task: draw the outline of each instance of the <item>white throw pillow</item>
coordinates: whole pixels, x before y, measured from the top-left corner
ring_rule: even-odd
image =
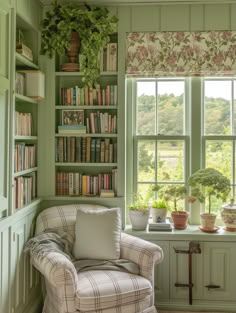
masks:
[[[100,259],[104,260],[119,259],[120,257],[121,224],[120,212],[120,208],[102,209],[90,210],[81,208],[77,210],[75,229],[75,241],[73,249],[73,254],[76,259]]]

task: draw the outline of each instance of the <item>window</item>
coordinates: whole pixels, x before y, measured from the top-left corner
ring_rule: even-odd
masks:
[[[161,187],[171,184],[185,185],[188,172],[187,167],[187,154],[189,153],[188,140],[188,113],[189,102],[186,90],[188,86],[186,79],[181,78],[179,79],[134,79],[130,83],[134,92],[133,129],[134,182],[135,190],[144,194],[148,194],[151,198],[157,198],[157,193],[156,186]]]
[[[236,98],[236,81],[232,79],[205,79],[203,82],[203,117],[203,154],[205,163],[205,167],[212,167],[223,173],[231,180],[232,188],[232,195],[235,195],[235,157],[236,123],[236,115],[235,110]],[[218,208],[221,204],[221,202],[215,199],[215,203],[213,203],[213,208]]]
[[[138,191],[152,198],[157,198],[160,191],[156,186],[179,185],[186,184],[189,175],[200,168],[214,167],[231,179],[232,187],[232,194],[235,194],[236,168],[236,80],[229,78],[177,78],[173,79],[161,78],[133,78],[127,80],[128,128],[128,163],[127,187],[128,194]],[[215,200],[215,209],[223,204],[219,201]],[[187,203],[182,203],[186,209],[188,209]]]

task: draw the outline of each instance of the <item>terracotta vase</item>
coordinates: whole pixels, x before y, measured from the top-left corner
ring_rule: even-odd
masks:
[[[171,215],[173,221],[174,227],[175,229],[179,229],[181,230],[186,228],[187,227],[188,215],[189,215],[188,212],[184,211],[173,211],[172,210]]]
[[[71,32],[70,47],[70,49],[68,49],[67,48],[66,53],[69,58],[71,63],[76,63],[76,60],[79,52],[80,46],[80,41],[79,34],[76,32]]]

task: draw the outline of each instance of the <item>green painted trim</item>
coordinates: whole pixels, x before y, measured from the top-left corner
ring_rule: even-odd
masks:
[[[21,67],[26,67],[34,69],[39,69],[39,66],[27,59],[23,56],[16,52],[15,53],[16,65],[20,67],[23,66]]]
[[[117,166],[117,163],[95,163],[97,162],[93,163],[73,163],[59,162],[55,162],[55,166],[66,167],[72,167],[70,166],[75,167],[75,166],[78,167],[89,167],[87,166],[92,167],[110,167]]]
[[[35,168],[32,168],[22,171],[15,173],[14,172],[14,177],[22,176],[28,174],[32,172],[36,172],[38,169],[38,167],[33,167]]]
[[[74,110],[80,109],[87,110],[95,110],[93,109],[99,110],[97,109],[102,110],[111,110],[109,109],[115,110],[113,109],[117,110],[119,108],[116,106],[111,105],[109,106],[104,106],[100,105],[102,106],[97,105],[93,106],[77,106],[55,105],[55,109],[59,109]]]
[[[33,104],[37,104],[38,102],[38,101],[32,98],[16,93],[15,94],[15,100],[18,102],[27,102]]]

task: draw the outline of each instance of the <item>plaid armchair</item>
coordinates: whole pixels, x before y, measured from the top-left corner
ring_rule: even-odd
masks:
[[[137,275],[125,272],[108,270],[89,270],[77,273],[73,263],[62,253],[48,253],[44,256],[39,257],[35,256],[31,256],[32,263],[42,274],[45,278],[46,290],[46,295],[43,309],[43,313],[75,313],[79,312],[102,313],[155,313],[156,311],[154,304],[154,264],[162,262],[163,258],[163,253],[160,247],[156,245],[135,237],[122,233],[121,238],[121,257],[134,262],[139,265],[140,275]],[[105,208],[97,205],[71,205],[57,206],[46,209],[40,213],[37,219],[35,236],[49,229],[61,230],[70,234],[74,240],[75,236],[76,210],[81,207],[96,208]]]

